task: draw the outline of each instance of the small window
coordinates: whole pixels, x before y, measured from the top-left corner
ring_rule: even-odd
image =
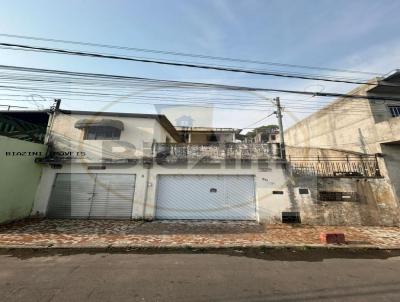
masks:
[[[207,135],[207,141],[210,142],[217,142],[218,140],[218,138],[216,134],[210,134],[212,135]]]
[[[274,190],[272,193],[272,194],[277,195],[282,195],[285,193],[282,191]]]
[[[272,141],[276,140],[276,135],[271,135],[271,139]]]
[[[85,127],[85,132],[84,139],[87,140],[118,140],[120,137],[121,130],[113,127],[105,126],[90,126],[86,128]]]
[[[301,223],[300,213],[298,212],[282,212],[282,223]]]
[[[306,188],[300,188],[299,190],[299,194],[309,194],[309,190]]]
[[[388,106],[391,114],[393,118],[394,117],[399,117],[400,115],[400,106]]]
[[[90,170],[105,170],[106,168],[106,166],[104,165],[91,165],[93,166],[88,166],[87,169]]]
[[[332,202],[339,201],[356,201],[358,200],[356,192],[338,192],[324,191],[320,191],[319,194],[319,198],[317,198],[321,201],[328,201]]]

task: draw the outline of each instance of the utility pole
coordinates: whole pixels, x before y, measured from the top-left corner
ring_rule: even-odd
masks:
[[[57,112],[60,108],[61,103],[61,99],[56,99],[54,100],[55,104],[55,109]]]
[[[59,111],[61,103],[61,99],[54,99],[54,103],[53,104],[50,108],[50,110],[53,114],[54,113],[58,111]]]
[[[280,147],[281,159],[284,161],[286,161],[286,156],[285,145],[283,128],[282,117],[282,108],[280,102],[280,98],[276,96],[275,100],[277,108],[276,113],[278,121],[280,136]]]

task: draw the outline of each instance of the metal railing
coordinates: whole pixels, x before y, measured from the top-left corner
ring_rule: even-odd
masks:
[[[154,153],[157,160],[167,162],[192,161],[200,161],[209,162],[227,160],[256,160],[277,158],[275,153],[274,155],[274,149],[270,144],[222,143],[195,144],[173,143],[156,143]]]
[[[376,178],[381,176],[377,159],[375,155],[363,155],[359,156],[355,155],[348,155],[350,156],[336,157],[289,157],[288,160],[292,175],[297,176],[309,176],[332,177],[361,177]]]

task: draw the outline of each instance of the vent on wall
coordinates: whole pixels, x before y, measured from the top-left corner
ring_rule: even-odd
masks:
[[[300,212],[282,212],[282,223],[301,223]]]
[[[358,197],[356,192],[341,192],[323,191],[319,191],[318,196],[319,201],[350,201],[355,202],[353,201],[358,201]]]
[[[106,166],[104,165],[90,165],[92,166],[88,166],[87,169],[90,170],[105,170],[106,168]]]
[[[299,190],[299,194],[309,194],[309,190],[306,188],[300,188]]]

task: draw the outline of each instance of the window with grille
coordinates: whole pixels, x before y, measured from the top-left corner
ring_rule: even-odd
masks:
[[[301,223],[301,221],[300,212],[282,212],[282,223]]]
[[[87,140],[118,140],[120,137],[121,130],[113,127],[105,126],[90,126],[85,129],[85,134],[84,139]]]
[[[356,192],[339,192],[325,191],[321,191],[317,194],[319,195],[318,197],[319,201],[356,201],[358,200]]]
[[[388,106],[391,114],[393,118],[394,117],[400,117],[400,106]]]

